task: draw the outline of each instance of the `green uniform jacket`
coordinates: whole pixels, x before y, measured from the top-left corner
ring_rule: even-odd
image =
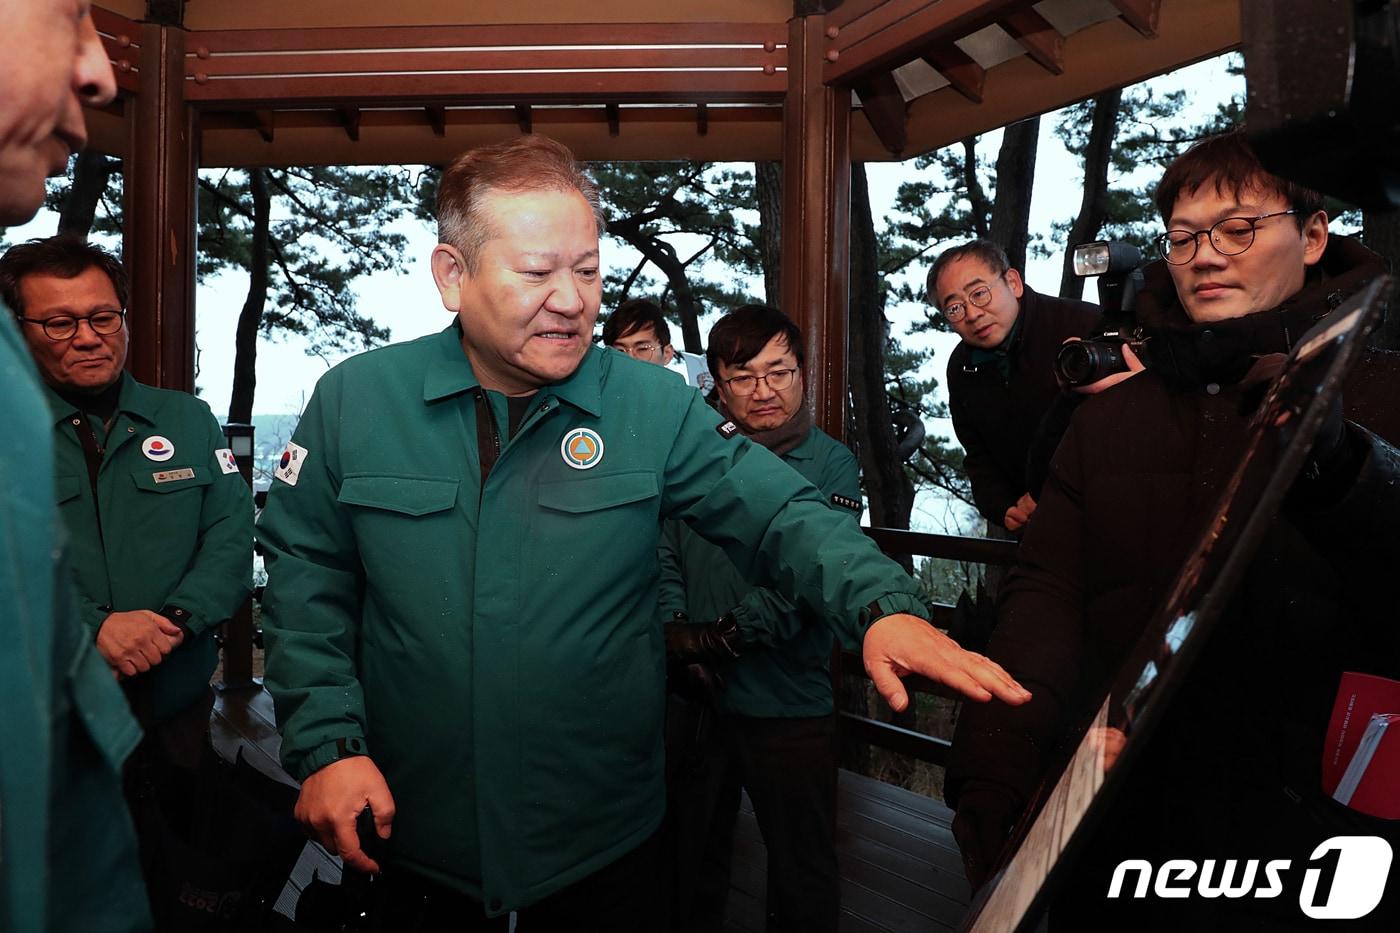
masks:
[[[685,611],[693,623],[710,622],[732,611],[742,642],[755,647],[721,672],[724,688],[716,698],[723,711],[751,717],[810,717],[830,714],[834,709],[829,669],[833,628],[811,617],[778,592],[749,584],[722,551],[679,522],[666,522],[658,554],[660,566],[660,607],[663,621],[670,619],[675,611]],[[781,458],[826,495],[834,508],[858,524],[857,513],[831,499],[834,495],[856,504],[861,501],[858,465],[851,451],[814,426],[805,441]]]
[[[110,612],[178,606],[189,612],[187,640],[148,674],[151,714],[157,723],[181,711],[203,695],[218,661],[212,627],[232,616],[251,592],[253,521],[252,495],[244,479],[218,455],[227,446],[220,428],[204,402],[186,393],[149,387],[123,373],[118,403],[99,470],[96,505],[78,433],[73,423],[78,412],[50,389],[48,395],[54,418],[57,498],[70,540],[81,617],[94,634]],[[173,448],[173,455],[143,452],[153,438]]]
[[[51,492],[52,449],[46,408],[28,352],[16,332],[10,312],[0,304],[0,438],[0,489],[0,626],[5,648],[0,653],[0,929],[10,933],[123,933],[149,929],[150,923],[133,832],[120,791],[120,768],[141,736],[118,687],[75,615],[67,567],[54,557],[62,551],[63,534]]]
[[[455,324],[440,334],[362,354],[323,376],[289,446],[258,527],[270,577],[262,614],[268,645],[266,680],[277,704],[284,766],[299,780],[352,750],[365,750],[384,773],[397,806],[390,861],[481,899],[492,916],[533,903],[627,854],[658,828],[664,809],[662,742],[665,638],[657,620],[656,550],[662,518],[681,518],[725,548],[737,566],[845,623],[853,641],[881,614],[923,610],[912,582],[793,470],[728,429],[695,391],[661,368],[594,347],[571,377],[537,392],[515,437],[505,440],[482,488],[477,407],[489,403],[497,424],[505,424],[504,397],[480,391]]]

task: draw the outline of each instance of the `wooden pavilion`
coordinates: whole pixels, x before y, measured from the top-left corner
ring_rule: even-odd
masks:
[[[120,99],[88,119],[94,147],[125,160],[126,255],[132,272],[133,371],[149,383],[190,390],[194,371],[195,174],[202,167],[332,164],[444,163],[469,147],[524,132],[539,131],[564,141],[583,160],[780,160],[784,169],[782,304],[805,330],[817,423],[839,431],[846,390],[847,229],[850,161],[902,159],[1233,48],[1241,41],[1239,0],[675,0],[661,5],[633,0],[404,0],[390,4],[360,0],[101,0],[93,13],[117,73]]]
[[[97,0],[94,17],[116,71],[121,95],[110,107],[88,113],[93,147],[124,160],[125,257],[132,274],[130,366],[148,384],[191,390],[194,370],[196,172],[205,167],[445,163],[472,146],[535,130],[560,139],[583,160],[776,160],[783,166],[782,303],[806,334],[809,390],[819,424],[839,437],[845,412],[850,162],[903,159],[1234,48],[1240,44],[1240,0],[674,0],[660,5],[633,0],[237,0]],[[952,929],[966,911],[967,891],[942,805],[853,775],[842,775],[843,930]],[[231,629],[214,737],[226,754],[238,745],[276,772],[272,706],[251,679],[248,615]],[[892,552],[930,553],[977,562],[1006,562],[1010,544],[871,531]],[[844,725],[859,737],[937,763],[948,743],[850,715]],[[730,930],[760,929],[762,880],[756,863],[738,855]],[[741,824],[740,847],[757,845],[750,812]]]

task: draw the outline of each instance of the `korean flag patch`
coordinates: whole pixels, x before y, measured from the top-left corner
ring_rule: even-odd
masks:
[[[300,471],[308,455],[307,449],[293,442],[289,441],[273,474],[275,478],[293,486],[297,484]]]
[[[226,475],[239,472],[237,462],[230,448],[223,448],[215,451],[215,457],[223,474]]]

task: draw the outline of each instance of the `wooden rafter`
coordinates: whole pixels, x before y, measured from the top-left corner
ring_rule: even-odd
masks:
[[[1110,0],[1113,6],[1119,10],[1121,18],[1146,38],[1153,38],[1157,35],[1160,21],[1161,0]]]
[[[827,63],[824,67],[824,81],[828,84],[848,82],[875,71],[893,69],[918,57],[927,46],[949,44],[998,21],[1009,11],[1029,6],[1028,0],[890,0],[884,3],[859,5],[848,24],[827,32]]]
[[[708,135],[709,127],[709,117],[707,104],[702,102],[697,105],[696,115],[697,131],[698,135],[703,136]]]
[[[907,106],[892,72],[880,72],[856,83],[855,90],[859,97],[864,115],[884,147],[893,154],[900,155],[907,146]]]
[[[1019,42],[1029,57],[1051,74],[1059,75],[1064,73],[1064,37],[1042,16],[1031,7],[1007,13],[998,23],[1001,28]]]
[[[921,57],[931,66],[945,77],[954,90],[973,103],[982,102],[986,79],[985,69],[958,47],[952,43],[924,50]]]
[[[521,133],[528,134],[533,133],[533,122],[531,108],[529,105],[517,104],[514,108],[516,117],[516,121]]]
[[[620,135],[620,106],[616,104],[607,104],[605,107],[605,113],[608,126],[609,136],[616,137]]]

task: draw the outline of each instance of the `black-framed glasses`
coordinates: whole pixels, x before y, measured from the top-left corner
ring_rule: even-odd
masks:
[[[1208,235],[1215,251],[1222,255],[1231,256],[1238,255],[1248,250],[1253,244],[1258,223],[1269,218],[1297,214],[1296,208],[1254,216],[1229,217],[1218,221],[1207,230],[1192,231],[1183,229],[1168,230],[1157,238],[1156,242],[1161,255],[1170,264],[1183,265],[1192,261],[1198,251],[1199,239],[1202,235]]]
[[[103,336],[111,335],[120,331],[123,325],[126,311],[106,309],[82,316],[58,315],[44,319],[18,318],[22,322],[41,326],[49,339],[58,341],[70,339],[76,335],[80,324],[86,321],[95,334]]]
[[[968,307],[968,303],[977,307],[985,307],[990,303],[993,293],[991,286],[983,284],[975,287],[966,294],[966,303],[958,301],[952,302],[940,310],[943,315],[950,323],[957,323],[965,317]],[[996,278],[1001,279],[1005,274],[1004,272]]]
[[[773,370],[761,376],[749,375],[740,375],[724,380],[726,385],[734,395],[744,397],[754,394],[760,381],[776,392],[781,392],[789,388],[793,384],[797,370],[792,368]]]

